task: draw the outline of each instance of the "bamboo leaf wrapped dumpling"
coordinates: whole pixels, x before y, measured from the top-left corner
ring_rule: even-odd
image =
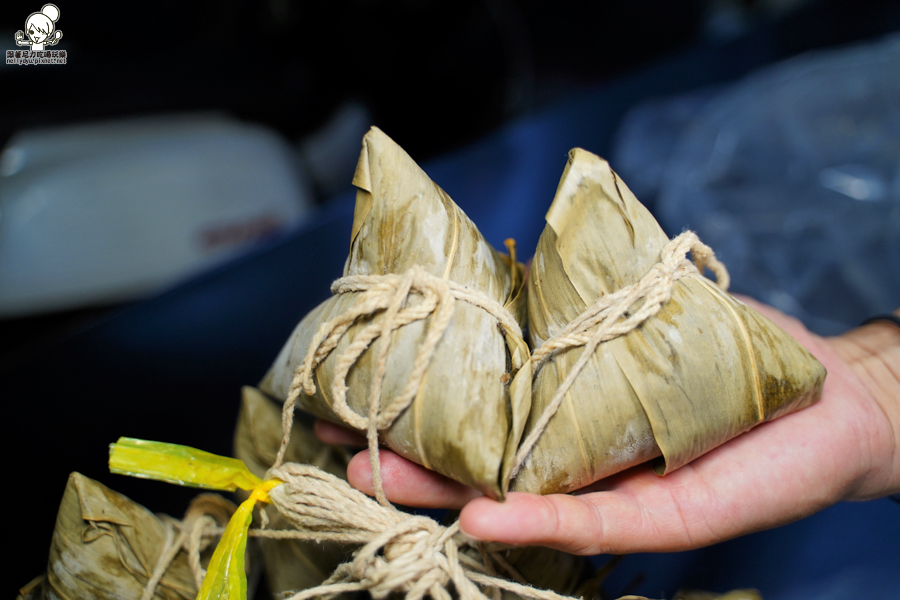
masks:
[[[368,418],[373,395],[378,406],[380,439],[390,448],[406,458],[496,497],[501,496],[500,475],[503,462],[515,451],[530,401],[530,378],[512,387],[511,381],[529,356],[518,323],[525,320],[522,266],[492,248],[469,219],[396,143],[375,127],[366,136],[353,182],[358,188],[349,256],[335,295],[310,312],[296,328],[259,387],[268,394],[284,400],[299,389],[298,405],[317,416],[364,430],[372,420]],[[387,320],[403,323],[387,334],[379,329]],[[446,302],[445,291],[450,288],[455,300]],[[361,280],[370,288],[353,287]],[[413,290],[404,296],[403,285]],[[385,293],[384,302],[374,296]]]
[[[629,332],[599,344],[575,379],[512,483],[511,489],[541,493],[568,492],[637,464],[662,456],[657,472],[672,471],[757,424],[811,404],[819,398],[826,373],[822,365],[784,331],[698,273],[682,267],[667,299],[657,313]],[[529,281],[529,325],[537,358],[542,346],[558,336],[590,306],[628,286],[635,285],[656,266],[670,241],[647,210],[643,207],[603,159],[578,148],[571,152],[532,263]],[[541,366],[534,365],[533,407],[525,430],[528,435],[586,348],[576,344],[553,353]],[[624,317],[642,308],[639,302]]]
[[[164,515],[156,515],[130,499],[79,473],[74,472],[70,475],[60,506],[49,554],[47,573],[42,585],[42,597],[53,600],[64,598],[141,598],[151,581],[155,581],[153,598],[194,599],[199,589],[199,575],[192,572],[188,554],[181,546],[181,534],[196,527],[206,527],[202,520],[209,520],[208,525],[224,526],[234,509],[234,505],[217,494],[202,493],[193,500],[184,521],[180,523]],[[200,557],[203,568],[208,563],[213,550],[207,537],[206,543],[195,549],[203,552]],[[164,570],[159,578],[155,578],[161,565]]]

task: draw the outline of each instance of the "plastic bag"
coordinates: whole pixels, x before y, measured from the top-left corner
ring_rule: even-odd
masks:
[[[662,132],[658,144],[672,148],[660,178],[656,212],[670,235],[688,227],[696,232],[730,268],[734,291],[749,294],[803,320],[812,329],[825,334],[838,333],[873,314],[893,310],[900,304],[900,98],[900,36],[893,36],[878,43],[801,56],[762,70],[718,93],[707,104],[693,103],[694,117],[686,119],[678,141],[672,145],[670,131]],[[623,150],[640,145],[634,136],[651,130],[633,122],[622,130],[619,155],[634,157]],[[635,111],[630,119],[661,120],[658,102],[653,110]],[[675,117],[684,112],[685,103],[673,101],[669,107]],[[658,156],[648,153],[651,170],[658,169]]]

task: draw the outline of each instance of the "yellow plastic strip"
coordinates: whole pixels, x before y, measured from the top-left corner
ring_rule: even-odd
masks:
[[[242,600],[246,598],[247,588],[244,560],[249,527],[251,523],[253,509],[257,501],[268,502],[268,491],[283,482],[276,480],[269,480],[253,490],[251,496],[241,504],[232,516],[210,561],[206,575],[197,596],[197,600],[229,599]]]
[[[116,443],[110,445],[109,467],[112,473],[163,481],[180,485],[219,490],[233,491],[237,488],[252,490],[258,487],[263,483],[261,479],[249,471],[242,461],[234,458],[224,457],[186,446],[121,437]]]
[[[252,490],[250,497],[240,505],[231,518],[214,552],[196,600],[246,600],[247,586],[244,561],[248,534],[256,502],[269,502],[268,491],[284,482],[275,479],[264,482],[249,471],[242,461],[213,454],[185,446],[123,437],[110,446],[109,468],[111,472],[196,487],[233,491],[237,488]]]

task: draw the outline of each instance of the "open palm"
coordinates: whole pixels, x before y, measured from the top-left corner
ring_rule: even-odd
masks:
[[[896,384],[900,372],[890,372],[890,365],[900,365],[900,343],[887,349],[893,361],[871,361],[872,355],[861,337],[822,338],[807,331],[800,323],[771,308],[746,300],[803,344],[828,370],[822,398],[817,404],[751,430],[665,477],[656,476],[646,464],[596,483],[572,495],[557,494],[545,496],[511,492],[503,504],[480,496],[477,492],[386,451],[382,452],[382,473],[386,493],[392,501],[411,506],[461,508],[461,529],[473,538],[515,544],[544,545],[579,554],[675,551],[696,548],[800,519],[843,499],[869,499],[900,490],[900,457],[894,446],[900,444],[900,403],[896,387],[884,387],[885,378]],[[361,453],[351,463],[347,472],[351,483],[363,491],[372,492],[368,457]],[[327,441],[347,441],[334,426],[322,425],[319,435]]]

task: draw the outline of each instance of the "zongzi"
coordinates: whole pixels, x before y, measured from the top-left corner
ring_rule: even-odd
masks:
[[[524,321],[523,267],[511,256],[500,255],[483,237],[459,207],[386,135],[374,127],[366,136],[353,182],[358,188],[349,255],[342,278],[332,287],[336,294],[309,313],[296,328],[259,387],[266,393],[283,400],[296,397],[299,406],[320,417],[365,431],[376,421],[382,442],[398,454],[498,498],[501,494],[500,475],[503,460],[515,451],[530,401],[530,377],[512,393],[510,383],[529,356],[519,323]]]
[[[178,521],[164,516],[160,517],[124,496],[76,472],[71,474],[61,503],[51,545],[46,577],[43,583],[43,597],[49,599],[90,598],[141,598],[160,563],[165,570],[155,584],[153,597],[194,599],[199,583],[189,564],[188,553],[175,547],[181,525]],[[203,513],[209,515],[219,525],[224,525],[235,506],[217,494],[202,494],[194,500],[205,505]],[[163,554],[178,551],[167,565],[162,559]],[[208,561],[213,549],[209,548],[203,559]]]
[[[560,404],[528,453],[511,486],[515,490],[544,493],[573,491],[611,474],[661,456],[658,473],[670,472],[761,422],[807,406],[819,398],[826,373],[821,364],[780,328],[712,283],[686,261],[682,251],[666,281],[659,280],[671,296],[658,304],[658,312],[627,332],[598,344],[561,398]],[[528,437],[588,347],[564,342],[573,335],[573,322],[597,330],[589,311],[660,270],[661,256],[674,248],[658,224],[602,158],[577,148],[571,152],[531,265],[528,289],[529,324],[535,350],[533,403],[525,433]],[[638,298],[634,305],[621,308],[623,321],[649,306],[650,298]],[[696,242],[692,247],[695,261],[702,265],[707,249]],[[537,356],[553,341],[555,349],[538,363]]]

